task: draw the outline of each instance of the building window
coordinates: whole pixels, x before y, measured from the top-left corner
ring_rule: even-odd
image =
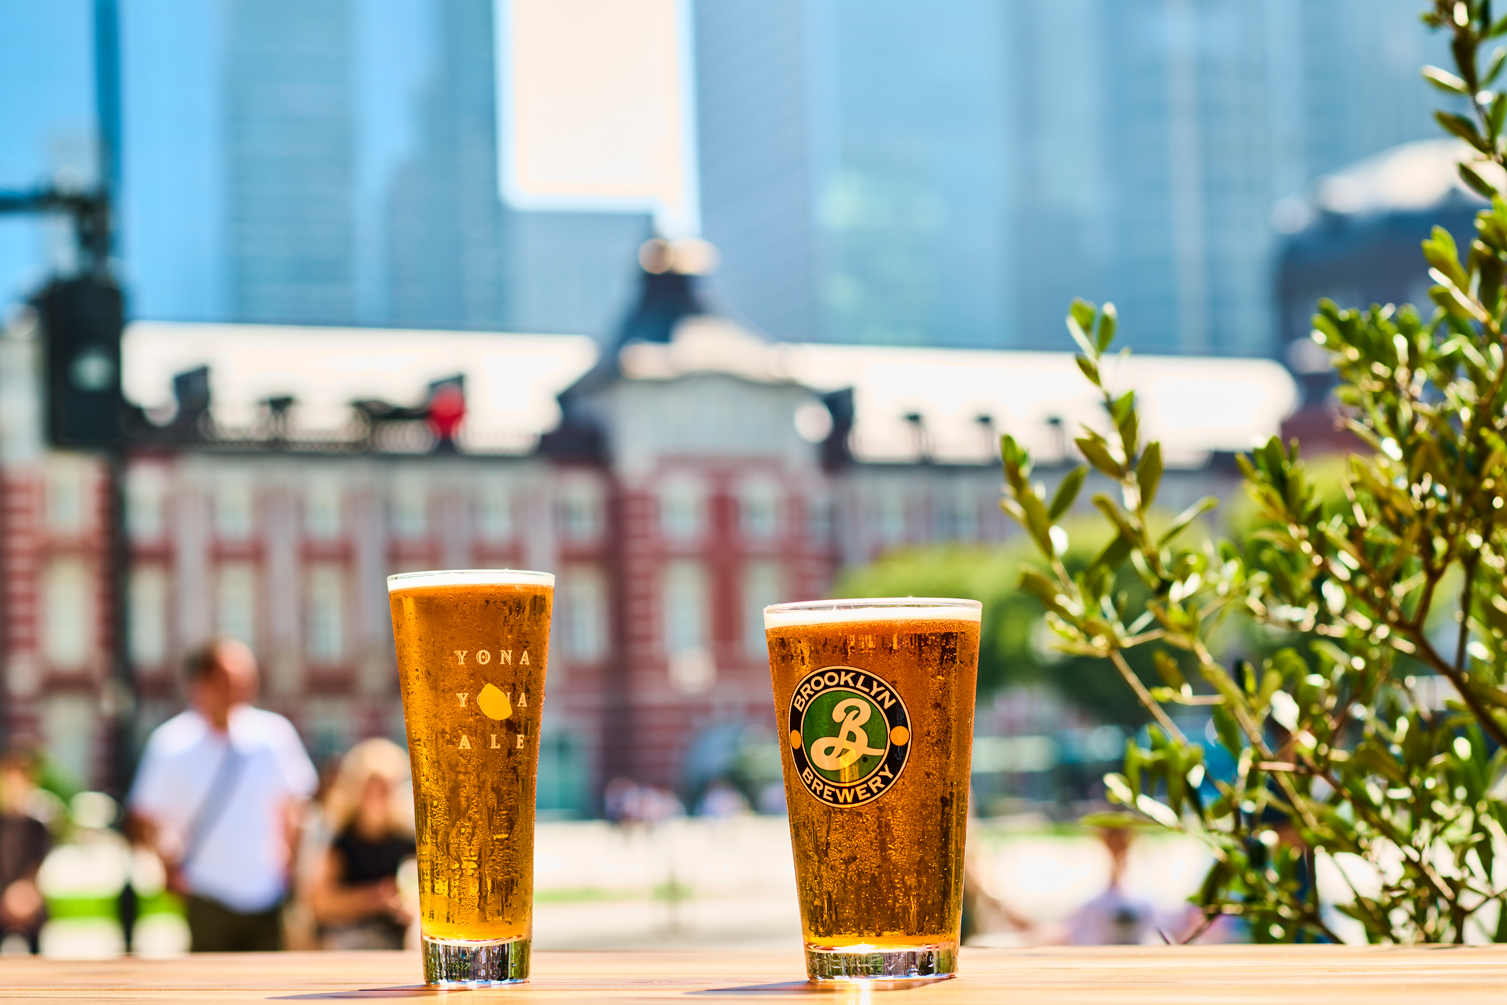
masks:
[[[41,711],[41,731],[50,764],[67,781],[78,787],[87,787],[94,781],[95,747],[99,702],[95,694],[54,694],[43,701]]]
[[[900,492],[893,486],[875,486],[878,490],[872,504],[871,512],[874,530],[881,542],[886,545],[898,544],[903,538],[905,530],[905,517],[904,500]]]
[[[807,534],[812,541],[820,545],[829,544],[833,531],[833,505],[829,496],[821,492],[808,498],[806,505]]]
[[[55,457],[48,466],[45,478],[45,518],[48,531],[60,535],[77,535],[86,528],[86,496],[88,485],[88,472],[84,462],[74,458]]]
[[[671,685],[683,694],[704,694],[715,681],[715,668],[707,644],[710,609],[707,578],[701,562],[685,560],[672,562],[666,567],[662,592],[662,609],[664,642],[668,657],[668,668]]]
[[[706,625],[708,610],[707,579],[703,565],[699,561],[686,560],[670,562],[666,568],[662,593],[664,642],[667,652],[674,653],[705,649],[707,636]]]
[[[128,531],[133,539],[144,541],[156,541],[162,537],[166,526],[165,510],[167,491],[167,477],[163,468],[155,464],[133,466],[128,473],[126,485],[126,510]]]
[[[945,492],[934,499],[933,504],[936,540],[945,541],[972,541],[977,535],[977,515],[974,509],[972,497],[958,492]]]
[[[151,667],[163,665],[167,658],[168,579],[165,568],[153,565],[143,565],[133,569],[130,576],[128,599],[129,603],[128,620],[130,656],[134,665]]]
[[[744,613],[742,630],[745,651],[752,658],[763,659],[767,657],[767,650],[763,616],[763,608],[786,600],[780,566],[773,562],[752,562],[745,567],[742,588],[742,596]]]
[[[307,486],[304,498],[304,524],[306,534],[311,538],[323,540],[338,538],[342,531],[343,501],[340,482],[334,478],[322,477],[314,480]]]
[[[779,530],[781,494],[779,483],[766,479],[757,479],[744,483],[741,489],[739,501],[740,530],[743,536],[750,541],[764,541],[775,537]]]
[[[213,506],[215,533],[224,540],[243,540],[252,536],[254,521],[254,493],[249,477],[237,473],[221,475],[215,486]]]
[[[80,559],[66,558],[51,562],[44,574],[43,590],[42,631],[43,653],[48,663],[57,668],[78,669],[85,666],[91,653],[95,632],[95,599],[88,570]]]
[[[514,516],[514,502],[510,485],[505,482],[483,482],[479,488],[476,500],[477,530],[483,540],[491,542],[501,542],[510,540],[515,536]]]
[[[235,639],[250,645],[254,644],[257,615],[257,572],[254,564],[247,562],[227,562],[220,565],[216,577],[216,627],[219,635]]]
[[[596,485],[582,480],[575,480],[564,485],[557,503],[557,522],[560,534],[567,542],[591,542],[600,537],[602,522],[600,494]]]
[[[425,537],[428,533],[429,523],[427,486],[417,477],[409,478],[401,477],[393,484],[390,494],[390,519],[392,532],[396,537],[411,540]]]
[[[560,587],[557,591],[557,616],[563,631],[563,647],[569,659],[585,662],[600,660],[606,653],[608,622],[606,582],[601,570],[593,566],[574,566],[568,568],[560,580]]]
[[[673,541],[692,541],[700,538],[704,534],[705,514],[705,492],[701,483],[696,479],[686,476],[672,476],[663,483],[659,495],[660,528],[665,537]]]
[[[342,662],[345,654],[345,587],[344,570],[337,564],[322,563],[311,566],[308,572],[306,607],[306,655],[313,664],[334,664]]]

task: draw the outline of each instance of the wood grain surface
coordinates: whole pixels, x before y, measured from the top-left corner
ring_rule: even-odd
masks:
[[[887,1001],[895,1005],[935,1003],[1054,1003],[1240,1003],[1333,1005],[1435,1002],[1457,1005],[1507,1001],[1507,947],[1232,947],[1125,947],[1085,949],[964,949],[961,977],[946,981],[861,988],[807,985],[799,952],[541,952],[534,955],[534,976],[529,984],[504,988],[443,990],[420,985],[418,956],[404,953],[308,953],[204,955],[168,960],[67,961],[9,957],[0,960],[0,1001],[131,1002],[297,1002],[302,1001],[459,999],[454,1003],[494,1000],[524,1003],[631,1002],[805,1002],[811,1005]]]

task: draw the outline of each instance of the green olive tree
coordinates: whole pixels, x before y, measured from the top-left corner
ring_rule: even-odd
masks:
[[[1086,461],[1119,488],[1091,499],[1116,535],[1087,568],[1071,573],[1061,560],[1069,544],[1061,522],[1085,482],[1087,466],[1071,472],[1051,498],[1031,478],[1031,457],[1011,436],[1003,437],[1004,509],[1027,530],[1043,560],[1022,573],[1022,584],[1040,599],[1061,650],[1110,660],[1153,718],[1147,744],[1130,743],[1123,771],[1105,778],[1110,797],[1130,810],[1122,817],[1197,837],[1215,858],[1197,898],[1207,925],[1224,915],[1241,915],[1261,942],[1336,938],[1318,902],[1315,864],[1326,858],[1351,889],[1340,910],[1357,920],[1371,942],[1507,941],[1507,812],[1503,779],[1507,756],[1507,371],[1503,331],[1507,324],[1507,205],[1501,179],[1507,152],[1507,91],[1496,91],[1507,49],[1489,47],[1507,32],[1507,18],[1493,21],[1489,0],[1437,0],[1422,17],[1429,26],[1450,33],[1456,72],[1428,67],[1423,76],[1454,99],[1436,119],[1472,151],[1458,169],[1463,182],[1488,200],[1466,250],[1440,227],[1422,247],[1433,280],[1431,312],[1390,305],[1355,311],[1320,302],[1312,338],[1331,355],[1349,427],[1365,446],[1350,457],[1341,495],[1321,493],[1292,445],[1274,438],[1239,461],[1260,521],[1244,539],[1184,543],[1188,527],[1215,502],[1208,498],[1165,524],[1152,511],[1163,469],[1160,445],[1141,438],[1134,392],[1114,392],[1115,308],[1075,301],[1067,321],[1085,378],[1101,391],[1108,420],[1103,431],[1085,428],[1076,443]],[[1259,662],[1224,664],[1209,650],[1212,632],[1237,617],[1286,635],[1292,643]],[[1231,777],[1207,777],[1202,746],[1178,729],[1179,706],[1207,705],[1218,740],[1236,764]],[[1149,689],[1129,668],[1127,652],[1151,648],[1163,684]],[[1415,674],[1447,680],[1452,697],[1442,707],[1421,697]]]

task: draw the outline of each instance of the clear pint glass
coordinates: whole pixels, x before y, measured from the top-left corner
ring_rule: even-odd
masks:
[[[389,597],[413,778],[423,963],[427,984],[511,983],[528,978],[532,921],[535,804],[541,706],[543,702],[554,579],[547,573],[507,570],[460,570],[410,573],[388,577]]]
[[[947,977],[957,972],[981,606],[977,601],[909,598],[828,601],[770,606],[764,612],[809,978],[819,981]]]

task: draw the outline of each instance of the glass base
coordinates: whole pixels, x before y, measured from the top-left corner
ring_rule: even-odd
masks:
[[[835,949],[806,946],[806,966],[809,979],[813,981],[841,981],[935,980],[955,976],[957,972],[957,943],[889,949],[857,946]]]
[[[443,940],[425,936],[421,939],[425,983],[440,985],[477,985],[517,983],[528,980],[531,944],[529,939],[497,941]]]

